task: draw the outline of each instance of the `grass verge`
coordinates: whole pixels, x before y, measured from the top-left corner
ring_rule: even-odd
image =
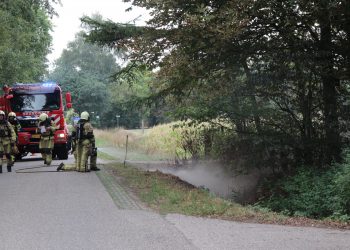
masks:
[[[243,206],[214,196],[205,190],[199,189],[181,180],[177,177],[159,172],[149,172],[142,171],[130,166],[116,163],[106,165],[112,174],[118,176],[122,181],[122,185],[124,185],[135,194],[149,207],[163,214],[172,213],[177,213],[187,215],[215,218],[245,222],[301,226],[321,227],[332,228],[350,229],[349,223],[343,222],[324,220],[314,220],[302,217],[288,217],[280,214],[249,206]]]
[[[114,157],[109,154],[103,152],[99,150],[98,153],[98,157],[104,160],[109,160],[111,161],[116,160],[120,160],[116,157]]]

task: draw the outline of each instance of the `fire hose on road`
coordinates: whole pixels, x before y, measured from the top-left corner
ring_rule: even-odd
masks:
[[[42,170],[34,171],[37,169],[45,169],[54,167],[58,167],[60,165],[51,165],[49,166],[41,166],[25,168],[21,168],[14,171],[17,173],[46,173],[50,172],[61,173],[68,172],[66,171],[48,170]],[[102,166],[105,164],[97,164],[97,166]],[[29,170],[35,170],[33,171],[27,171]],[[90,164],[87,165],[90,166]]]

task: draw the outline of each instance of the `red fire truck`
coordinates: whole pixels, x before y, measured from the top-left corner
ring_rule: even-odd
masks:
[[[4,94],[0,98],[0,110],[2,110],[6,113],[15,112],[18,120],[21,126],[21,130],[18,134],[18,148],[20,152],[17,158],[21,158],[29,153],[39,153],[39,147],[40,135],[37,130],[38,124],[38,118],[41,113],[47,113],[51,120],[55,122],[57,129],[54,135],[54,146],[53,155],[61,159],[67,159],[70,144],[67,126],[64,117],[64,109],[61,89],[57,83],[53,82],[44,82],[42,83],[26,83],[28,84],[19,83],[15,84],[11,87],[6,86],[3,88]],[[71,97],[70,93],[66,93],[66,107],[71,109]]]

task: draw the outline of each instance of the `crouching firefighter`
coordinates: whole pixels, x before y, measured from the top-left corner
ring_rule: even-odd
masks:
[[[44,164],[48,165],[49,166],[51,164],[52,160],[52,153],[54,146],[54,133],[56,129],[56,126],[54,122],[50,119],[46,113],[42,113],[39,117],[39,125],[38,123],[39,129],[41,136],[39,144],[39,150],[41,153],[44,160]]]
[[[93,132],[93,128],[89,120],[89,113],[85,111],[81,113],[80,119],[77,125],[75,139],[76,137],[76,163],[75,170],[81,172],[97,171],[100,170],[96,165],[97,155],[97,150],[95,146],[95,140]],[[57,169],[57,171],[62,170],[72,170],[72,168],[61,163]],[[90,155],[90,169],[88,166],[88,159]]]
[[[14,163],[12,160],[11,156],[12,148],[15,146],[16,136],[15,132],[12,125],[7,121],[5,115],[4,111],[0,110],[0,158],[1,162],[0,169],[0,173],[2,173],[3,157],[5,153],[7,160],[7,168],[8,172],[11,172],[12,167]]]

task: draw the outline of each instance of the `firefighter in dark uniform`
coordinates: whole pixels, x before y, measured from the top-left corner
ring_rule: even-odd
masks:
[[[3,157],[5,153],[7,160],[7,168],[8,172],[11,172],[14,163],[12,160],[11,156],[12,148],[15,146],[16,136],[15,132],[12,125],[6,120],[6,117],[4,111],[0,110],[0,161],[1,159],[0,173],[2,173]]]
[[[11,153],[12,161],[14,162],[16,158],[16,155],[19,153],[17,145],[18,141],[18,132],[20,131],[21,127],[20,123],[19,122],[16,117],[16,114],[14,112],[10,112],[8,115],[8,122],[13,126],[16,136],[16,142],[14,147],[13,148],[12,155]]]
[[[80,119],[77,125],[76,132],[76,151],[77,157],[76,161],[75,170],[80,172],[99,171],[96,164],[97,158],[97,150],[95,146],[95,140],[93,132],[93,128],[90,122],[89,116],[88,112],[85,111],[81,113]],[[57,169],[57,171],[62,170],[73,170],[71,166],[65,165],[62,162]],[[88,159],[90,155],[90,169],[88,166]]]
[[[39,144],[39,149],[41,153],[44,160],[44,164],[48,165],[49,166],[51,164],[52,160],[52,151],[54,147],[54,133],[56,129],[56,126],[54,122],[50,119],[46,113],[42,113],[39,117],[39,125],[38,123],[39,128],[38,128],[41,135],[40,141]]]

